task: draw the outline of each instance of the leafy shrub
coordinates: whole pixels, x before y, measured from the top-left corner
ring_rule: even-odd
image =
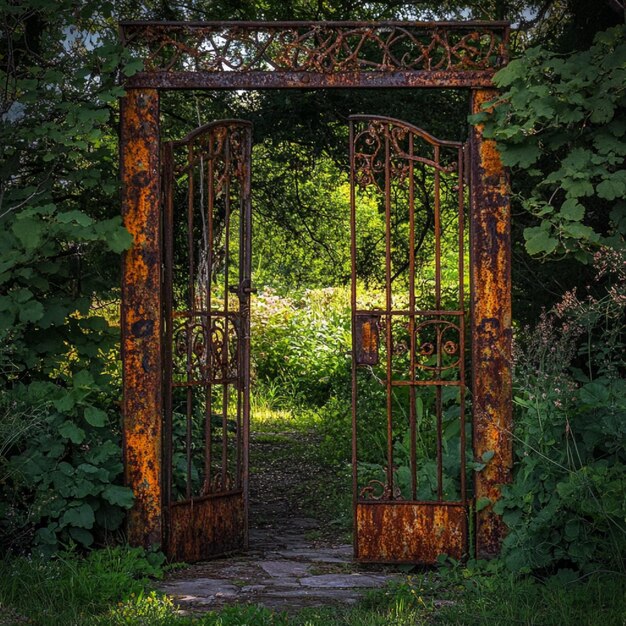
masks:
[[[121,223],[119,212],[115,114],[122,91],[118,83],[118,71],[130,74],[138,69],[119,44],[111,3],[88,1],[77,4],[69,0],[50,3],[27,0],[3,13],[5,36],[0,74],[4,88],[0,102],[1,186],[0,201],[0,461],[0,543],[15,549],[28,549],[31,540],[48,552],[71,540],[87,546],[119,526],[131,500],[131,492],[117,484],[121,478],[118,408],[112,400],[119,395],[114,358],[117,332],[100,310],[118,295],[110,286],[118,284],[119,253],[130,245],[130,236]],[[15,437],[12,428],[18,414],[23,436]]]
[[[626,153],[626,125],[624,121],[626,98],[623,87],[626,77],[626,27],[619,26],[597,34],[590,49],[564,56],[539,47],[531,48],[495,75],[494,82],[502,91],[492,112],[475,115],[473,121],[486,121],[485,134],[496,139],[505,165],[517,168],[513,180],[524,181],[526,187],[521,194],[522,205],[535,219],[535,224],[525,229],[526,249],[532,255],[571,254],[582,260],[588,259],[589,251],[602,237],[615,233],[626,235],[626,171],[623,166]]]
[[[516,363],[516,410],[515,446],[517,457],[514,482],[503,489],[503,498],[496,505],[496,511],[502,513],[510,531],[504,543],[504,556],[509,567],[515,570],[552,569],[565,566],[585,571],[609,567],[623,571],[626,567],[626,390],[624,350],[624,318],[626,314],[626,256],[614,250],[604,249],[595,255],[598,281],[604,281],[605,296],[591,296],[581,299],[573,292],[568,293],[550,314],[545,312],[535,330],[525,329],[518,333]]]
[[[115,483],[121,482],[122,469],[119,426],[111,421],[110,414],[101,407],[106,406],[114,388],[101,376],[98,382],[88,370],[80,370],[67,379],[67,387],[61,387],[51,382],[35,382],[28,385],[18,385],[11,394],[12,404],[25,407],[23,413],[36,406],[41,420],[28,437],[9,447],[12,454],[5,463],[6,473],[0,506],[3,521],[0,526],[6,547],[20,548],[20,544],[27,545],[32,541],[43,552],[50,553],[71,540],[86,547],[91,546],[96,535],[102,541],[108,533],[118,529],[123,522],[125,510],[132,505],[132,491]]]
[[[278,384],[287,390],[292,398],[321,405],[328,399],[334,390],[349,385],[349,352],[351,348],[349,292],[341,287],[305,290],[301,296],[281,296],[271,289],[267,289],[258,295],[252,305],[252,354],[255,376],[262,385],[275,389]]]

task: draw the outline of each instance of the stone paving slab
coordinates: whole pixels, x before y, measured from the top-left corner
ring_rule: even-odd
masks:
[[[375,588],[384,586],[391,578],[387,575],[372,575],[356,573],[350,574],[329,574],[306,577],[299,580],[301,586],[306,587],[340,589],[369,588]]]
[[[160,590],[172,597],[184,612],[211,610],[230,603],[255,604],[279,611],[293,611],[307,606],[348,605],[356,603],[364,591],[382,587],[390,581],[397,580],[403,575],[386,568],[373,572],[369,566],[366,570],[352,560],[352,547],[348,545],[323,545],[318,547],[306,539],[304,529],[298,537],[297,532],[291,532],[276,539],[276,528],[256,529],[251,534],[251,550],[245,554],[193,565],[188,568],[170,573],[169,579],[160,585]],[[298,527],[298,519],[290,521],[290,526]]]

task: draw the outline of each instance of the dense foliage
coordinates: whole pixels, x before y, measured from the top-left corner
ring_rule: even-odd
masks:
[[[605,284],[606,291],[604,297],[582,296],[574,291],[567,293],[553,311],[543,314],[535,329],[521,329],[517,338],[516,371],[516,423],[514,444],[518,459],[514,483],[504,489],[504,497],[496,506],[510,529],[504,548],[505,561],[513,571],[551,570],[567,567],[588,572],[600,567],[626,572],[626,380],[624,376],[624,320],[626,313],[626,254],[605,248],[595,254],[596,280]]]
[[[133,65],[126,65],[110,16],[111,6],[101,2],[66,3],[3,3],[2,82],[0,141],[2,145],[0,207],[2,257],[0,264],[0,412],[3,454],[0,460],[0,540],[19,548],[32,542],[55,550],[59,541],[92,545],[96,527],[99,537],[120,527],[133,495],[119,484],[122,470],[117,403],[120,384],[115,358],[117,339],[115,306],[106,316],[107,304],[117,290],[118,254],[131,243],[117,210],[117,148],[114,113],[122,91],[118,84],[120,66],[131,73]],[[93,23],[106,24],[110,27],[94,32]]]
[[[480,114],[475,119],[488,119],[486,134],[498,140],[504,162],[523,178],[526,190],[517,182],[523,209],[535,218],[536,225],[525,228],[526,250],[533,255],[564,255],[570,253],[585,263],[601,238],[608,245],[622,246],[626,230],[626,171],[623,166],[626,155],[626,97],[623,86],[626,81],[626,27],[616,27],[598,34],[591,49],[568,55],[557,54],[541,47],[531,48],[496,75],[495,82],[503,91],[491,116]]]

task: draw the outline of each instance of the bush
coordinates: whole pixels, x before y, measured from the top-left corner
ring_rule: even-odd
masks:
[[[271,388],[282,387],[296,401],[322,406],[335,391],[349,385],[350,367],[349,352],[351,348],[349,291],[344,288],[307,289],[302,295],[282,296],[268,288],[258,295],[252,305],[252,353],[254,373],[260,385]]]
[[[524,571],[569,567],[586,572],[599,568],[612,568],[626,571],[626,389],[624,351],[624,318],[626,314],[626,255],[606,248],[595,256],[598,283],[606,289],[604,297],[590,296],[580,300],[574,292],[569,292],[551,313],[544,313],[535,330],[525,329],[518,333],[516,355],[516,410],[515,445],[517,459],[513,484],[504,488],[502,500],[496,504],[496,511],[502,513],[510,531],[504,543],[504,558],[511,569]]]
[[[101,543],[122,524],[126,510],[133,504],[131,489],[121,486],[122,470],[119,423],[110,399],[116,395],[116,389],[110,377],[103,372],[97,377],[85,368],[64,377],[65,386],[43,381],[16,385],[10,394],[3,396],[6,405],[1,417],[5,426],[0,446],[4,448],[4,459],[0,466],[3,476],[0,492],[0,536],[5,549],[22,550],[34,544],[39,552],[49,554],[72,542],[89,548],[97,538]],[[7,427],[15,421],[15,414],[22,423],[23,435],[17,438],[10,436]]]

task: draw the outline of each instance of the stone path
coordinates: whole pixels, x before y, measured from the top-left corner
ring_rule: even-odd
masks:
[[[296,530],[283,529],[279,535],[276,528],[253,529],[250,534],[250,550],[244,554],[195,565],[172,573],[159,589],[173,597],[182,610],[193,612],[216,608],[232,602],[256,604],[280,611],[290,611],[305,607],[355,604],[366,590],[380,587],[401,576],[388,568],[378,567],[374,570],[360,566],[352,561],[352,546],[343,544],[320,546],[306,540],[303,529],[316,529],[316,520],[294,518],[289,521]]]
[[[346,545],[344,536],[337,538],[337,531],[315,519],[307,517],[306,492],[320,494],[322,481],[329,479],[328,470],[315,464],[315,439],[303,437],[303,433],[282,431],[273,439],[265,434],[251,440],[252,459],[250,513],[251,523],[249,549],[247,553],[198,564],[171,572],[160,586],[161,590],[171,596],[184,612],[197,612],[215,609],[230,603],[245,603],[261,605],[279,611],[293,611],[305,607],[354,604],[367,590],[382,587],[388,582],[403,576],[396,570],[380,566],[361,566],[352,561],[352,545]]]

